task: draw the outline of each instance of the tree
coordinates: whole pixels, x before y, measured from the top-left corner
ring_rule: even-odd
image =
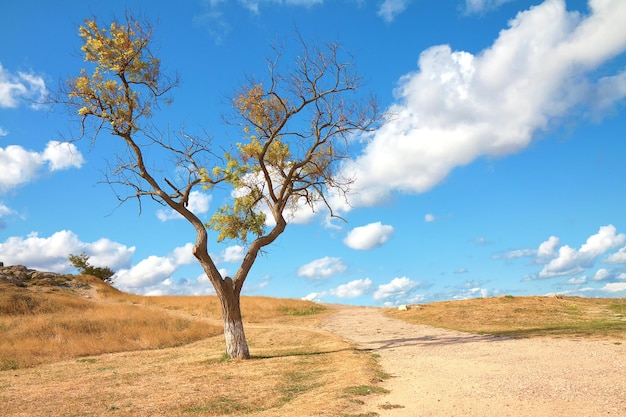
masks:
[[[114,282],[112,276],[116,273],[108,267],[96,267],[88,263],[90,257],[84,253],[77,255],[69,254],[69,260],[72,265],[79,270],[80,274],[92,275],[100,279],[105,282],[110,283]]]
[[[141,213],[141,197],[148,197],[178,212],[195,228],[195,243],[192,251],[212,284],[221,303],[226,349],[231,358],[250,358],[241,315],[240,296],[245,280],[259,253],[278,238],[285,229],[291,214],[298,206],[307,205],[314,210],[324,207],[335,217],[328,195],[332,189],[338,195],[344,195],[353,179],[338,176],[340,163],[347,155],[349,140],[356,133],[373,128],[381,119],[374,99],[357,96],[363,80],[356,75],[351,58],[334,42],[310,49],[299,35],[301,53],[287,73],[280,73],[281,48],[274,48],[275,56],[268,63],[269,73],[265,82],[247,81],[234,96],[232,124],[241,127],[242,141],[219,156],[208,138],[194,137],[184,132],[162,134],[150,121],[153,110],[170,99],[166,96],[177,84],[177,79],[164,76],[160,69],[160,61],[150,50],[152,31],[151,26],[127,16],[124,23],[114,22],[108,27],[99,26],[96,21],[87,19],[79,29],[85,61],[91,65],[91,72],[84,68],[78,77],[68,80],[63,101],[80,116],[82,137],[90,133],[94,141],[104,131],[124,141],[129,153],[117,159],[105,181],[132,190],[128,195],[117,195],[121,202],[135,197]],[[246,250],[242,263],[233,277],[222,277],[209,253],[207,228],[216,230],[219,240],[236,240],[244,243]],[[206,225],[187,207],[191,192],[199,188],[210,189],[218,185],[233,187],[233,202],[219,208]],[[169,170],[153,169],[146,161],[148,147],[156,147],[169,153],[173,164]],[[169,180],[162,172],[171,172]]]

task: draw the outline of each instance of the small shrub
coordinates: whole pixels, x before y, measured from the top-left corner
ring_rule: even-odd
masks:
[[[115,273],[114,271],[107,267],[96,267],[88,263],[89,256],[84,253],[77,255],[69,254],[69,260],[72,265],[79,270],[81,274],[94,276],[100,279],[105,282],[110,283],[114,280],[112,278]]]

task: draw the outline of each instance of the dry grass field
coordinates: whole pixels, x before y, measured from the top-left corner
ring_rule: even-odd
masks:
[[[253,359],[248,361],[231,361],[225,358],[219,306],[215,297],[144,297],[122,293],[91,277],[77,276],[78,289],[32,286],[22,288],[0,283],[0,407],[1,416],[205,416],[238,415],[263,416],[351,416],[350,410],[362,402],[360,389],[376,383],[382,375],[374,358],[328,332],[322,331],[318,323],[332,310],[309,302],[244,296],[242,302],[249,342]]]
[[[540,296],[518,297],[508,296],[441,302],[413,306],[407,311],[401,311],[388,309],[384,311],[388,316],[419,324],[424,324],[447,329],[473,333],[512,337],[539,337],[537,336],[604,338],[626,339],[626,299],[589,298],[573,297],[546,297]]]
[[[231,361],[225,357],[219,303],[215,297],[146,297],[122,293],[93,277],[78,276],[72,278],[71,285],[47,286],[30,283],[26,289],[0,282],[0,406],[0,416],[277,416],[374,417],[378,412],[360,413],[365,395],[385,393],[376,383],[389,377],[379,367],[376,356],[322,329],[321,323],[335,309],[304,301],[253,297],[242,298],[244,318],[253,360]],[[573,297],[504,297],[416,305],[408,311],[385,309],[387,316],[443,328],[512,337],[564,337],[609,338],[617,344],[626,337],[626,299],[588,299]]]

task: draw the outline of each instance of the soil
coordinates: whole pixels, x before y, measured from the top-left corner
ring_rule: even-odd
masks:
[[[362,414],[375,412],[382,417],[443,416],[626,416],[626,344],[612,340],[592,340],[576,338],[549,338],[511,339],[449,331],[388,318],[378,309],[344,307],[324,321],[323,327],[369,351],[380,356],[380,364],[391,377],[380,384],[390,394],[366,396]]]

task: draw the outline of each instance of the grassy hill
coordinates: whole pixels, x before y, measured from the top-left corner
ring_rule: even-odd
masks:
[[[349,414],[363,402],[360,395],[381,391],[374,385],[387,377],[378,366],[375,356],[322,329],[320,323],[334,308],[305,301],[256,297],[242,297],[242,309],[253,360],[231,362],[225,355],[219,301],[212,296],[173,296],[147,297],[123,293],[94,277],[29,272],[19,279],[0,273],[0,415],[28,415],[195,416],[248,415],[252,416],[321,415],[348,417],[370,417],[377,414]],[[407,311],[384,309],[385,314],[402,320],[462,331],[513,337],[566,337],[605,338],[619,344],[626,336],[626,299],[590,299],[574,297],[499,297],[414,305]]]
[[[247,415],[260,416],[311,415],[351,416],[343,413],[362,402],[357,388],[376,384],[382,375],[374,357],[321,328],[319,323],[331,309],[307,301],[253,297],[242,297],[245,326],[253,358],[248,361],[230,361],[225,355],[219,303],[215,297],[176,296],[146,297],[123,293],[91,276],[46,275],[22,280],[0,279],[0,415],[38,415],[185,416]]]
[[[410,322],[466,332],[511,337],[574,337],[626,339],[626,299],[568,297],[562,296],[538,296],[518,297],[508,296],[440,302],[413,306],[407,311],[387,310],[386,315]]]

